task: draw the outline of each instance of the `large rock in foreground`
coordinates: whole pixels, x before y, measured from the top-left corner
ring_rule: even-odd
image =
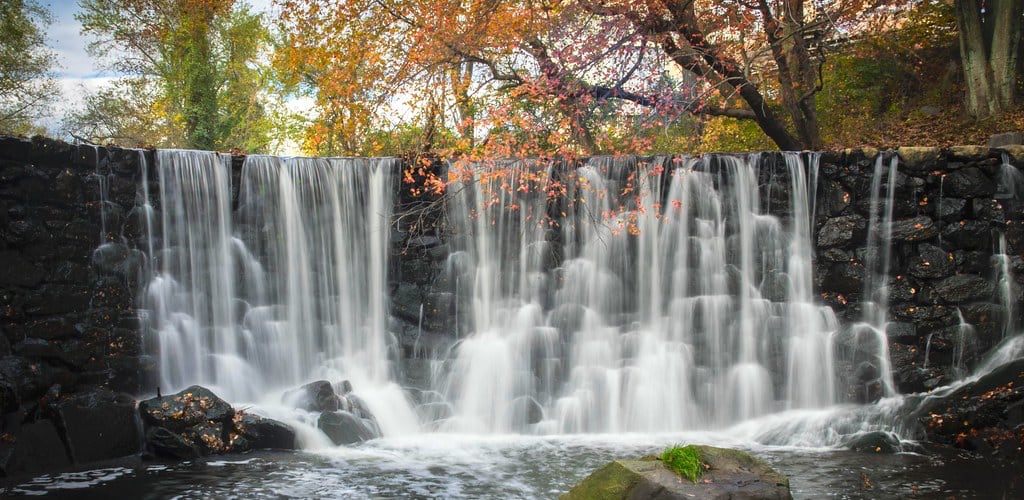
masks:
[[[246,452],[255,449],[296,449],[295,431],[281,422],[237,411],[211,391],[200,386],[192,386],[176,394],[149,399],[139,403],[139,412],[146,427],[145,432],[147,448],[158,456],[184,460],[217,454]]]
[[[616,460],[603,467],[586,478],[561,497],[562,500],[581,500],[656,499],[660,500],[681,499],[782,500],[791,498],[788,479],[774,470],[766,463],[742,451],[706,446],[696,446],[706,470],[696,484],[669,469],[657,457],[647,457],[636,460]]]

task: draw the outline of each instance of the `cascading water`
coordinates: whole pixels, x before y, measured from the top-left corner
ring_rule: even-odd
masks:
[[[158,151],[156,167],[160,177],[162,209],[162,244],[145,298],[151,330],[157,337],[160,359],[159,385],[167,392],[195,383],[208,385],[230,400],[276,402],[282,391],[317,378],[348,379],[379,411],[381,428],[392,433],[415,428],[415,420],[399,388],[391,380],[391,367],[387,352],[385,264],[396,160],[320,159],[248,156],[242,170],[237,212],[232,211],[229,157],[197,151]]]
[[[453,259],[461,263],[463,283],[472,283],[472,332],[454,348],[444,394],[452,403],[452,416],[441,425],[447,430],[505,432],[511,430],[555,433],[653,431],[720,426],[787,408],[820,406],[835,403],[831,337],[837,326],[830,309],[813,303],[811,280],[811,183],[801,156],[787,153],[783,178],[789,179],[793,215],[789,224],[763,210],[755,167],[760,157],[717,156],[673,162],[657,157],[641,169],[633,158],[595,158],[573,171],[539,171],[526,165],[499,164],[501,175],[482,167],[452,191],[460,194],[449,217],[462,239]],[[559,175],[568,195],[559,210],[560,231],[551,231],[545,188]],[[811,179],[816,175],[817,157],[810,158]],[[544,294],[545,282],[554,284],[553,294]],[[562,258],[559,267],[551,268],[555,254]]]
[[[889,275],[894,202],[897,179],[898,156],[892,156],[886,172],[883,154],[879,154],[875,160],[874,171],[872,178],[869,212],[867,254],[864,263],[865,274],[864,285],[863,317],[861,322],[853,325],[853,330],[858,337],[858,341],[870,342],[874,356],[866,362],[874,364],[880,375],[881,388],[884,395],[890,396],[896,393],[889,356],[889,348],[886,327],[888,319]],[[883,198],[882,186],[887,188]]]

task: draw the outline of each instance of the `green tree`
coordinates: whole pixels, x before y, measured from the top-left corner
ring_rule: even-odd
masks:
[[[247,5],[231,0],[83,0],[77,18],[82,24],[84,33],[95,37],[88,49],[93,55],[111,60],[110,69],[130,75],[131,82],[121,82],[135,90],[133,94],[98,93],[87,100],[85,109],[69,117],[65,124],[70,128],[91,123],[108,124],[95,130],[111,140],[125,135],[158,146],[219,150],[236,148],[249,152],[267,152],[282,133],[277,127],[277,115],[284,113],[275,97],[272,75],[262,64],[272,44],[271,35],[261,15],[251,12]],[[101,118],[118,106],[128,113],[154,114],[132,118],[131,125],[149,123],[153,128],[144,133],[124,133],[127,122]]]
[[[57,85],[50,73],[56,64],[54,53],[47,48],[43,28],[50,23],[50,14],[33,0],[4,0],[0,5],[0,132],[16,134],[30,133],[38,130],[37,119],[49,109],[50,102],[58,93]]]

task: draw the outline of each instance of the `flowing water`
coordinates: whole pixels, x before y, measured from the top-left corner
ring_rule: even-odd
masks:
[[[414,348],[432,369],[416,400],[400,386],[403,367],[388,326],[386,258],[399,163],[395,160],[247,157],[233,198],[230,158],[203,151],[158,151],[159,196],[142,189],[151,270],[144,297],[146,331],[159,352],[159,385],[165,394],[198,382],[228,400],[297,427],[302,453],[264,453],[176,464],[120,464],[97,470],[41,476],[4,492],[8,494],[56,493],[83,497],[387,497],[548,498],[557,496],[609,459],[654,453],[679,441],[747,448],[791,477],[796,498],[994,498],[1020,495],[1024,484],[1004,468],[947,452],[919,454],[910,432],[892,426],[906,401],[894,395],[885,338],[886,277],[897,160],[877,161],[872,191],[866,290],[874,300],[858,326],[877,340],[877,362],[887,397],[873,406],[839,406],[836,363],[833,339],[839,326],[831,309],[815,301],[812,280],[813,231],[819,156],[786,152],[771,168],[758,168],[766,157],[711,155],[700,158],[593,158],[579,168],[519,161],[451,167],[460,180],[449,188],[450,253],[443,269],[456,301],[456,340],[439,348]],[[281,405],[282,392],[316,379],[350,380],[377,417],[385,437],[352,447],[334,447],[315,427],[316,415]],[[849,438],[877,430],[903,438],[903,453],[882,456],[840,450]],[[1021,336],[1011,335],[979,371],[1022,355]],[[1003,293],[1011,296],[1008,258],[1002,256]],[[417,341],[424,327],[421,307]]]

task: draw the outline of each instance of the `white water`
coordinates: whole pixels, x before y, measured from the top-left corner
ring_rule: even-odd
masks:
[[[320,159],[248,156],[242,172],[237,214],[231,208],[230,157],[195,151],[158,151],[156,168],[160,176],[162,208],[162,246],[145,296],[150,326],[158,339],[160,362],[159,386],[165,394],[195,383],[206,385],[226,399],[237,402],[254,401],[273,408],[283,391],[320,378],[338,382],[347,378],[366,399],[385,433],[398,434],[416,429],[415,416],[391,375],[392,369],[387,353],[385,265],[396,160]],[[279,415],[286,420],[302,419],[303,415]]]
[[[837,402],[831,340],[837,324],[831,309],[814,304],[811,281],[811,211],[818,157],[807,166],[798,154],[786,154],[786,165],[777,167],[789,178],[794,220],[787,228],[780,219],[763,211],[755,166],[760,157],[715,156],[672,163],[660,157],[641,170],[632,158],[595,158],[576,170],[562,173],[572,203],[564,207],[557,238],[549,232],[544,191],[526,182],[544,185],[553,173],[517,163],[489,166],[512,174],[494,176],[486,165],[477,166],[475,179],[458,185],[450,217],[462,238],[453,259],[468,265],[463,282],[472,283],[472,331],[455,349],[442,393],[452,404],[453,415],[441,428],[461,432],[663,432],[682,429],[715,428],[788,408],[823,407]],[[557,245],[563,260],[558,269],[545,269],[535,256]],[[529,423],[522,401],[536,402],[543,410],[543,420]],[[631,179],[635,196],[621,194],[632,172],[651,174]],[[552,297],[537,292],[546,283],[555,284]],[[482,209],[480,199],[493,201]]]
[[[830,309],[815,302],[812,281],[812,235],[818,155],[785,154],[775,173],[791,192],[785,215],[766,212],[757,174],[758,155],[653,160],[653,168],[638,168],[633,158],[596,158],[573,172],[516,161],[496,165],[504,174],[491,176],[484,169],[449,190],[453,250],[445,267],[456,294],[470,297],[462,339],[449,350],[432,354],[432,382],[417,416],[396,380],[386,323],[388,229],[397,164],[392,160],[249,157],[242,171],[237,208],[232,209],[229,157],[200,152],[160,151],[157,157],[161,224],[146,220],[155,262],[146,295],[149,324],[159,346],[160,386],[165,394],[199,382],[232,402],[253,402],[262,413],[300,426],[300,443],[312,450],[332,447],[315,426],[315,416],[280,406],[280,393],[308,381],[349,379],[376,415],[386,437],[430,429],[463,434],[525,433],[552,434],[645,432],[656,433],[716,429],[741,439],[782,446],[835,446],[848,434],[890,428],[902,398],[888,398],[875,407],[839,407],[832,343],[838,324]],[[893,391],[884,331],[888,255],[896,163],[876,163],[869,228],[871,252],[866,266],[876,306],[867,308],[862,326],[879,337],[877,359],[889,394]],[[573,203],[553,206],[546,189],[553,178],[561,178]],[[147,215],[153,211],[149,192],[143,193]],[[882,196],[882,179],[887,175],[890,189]]]

